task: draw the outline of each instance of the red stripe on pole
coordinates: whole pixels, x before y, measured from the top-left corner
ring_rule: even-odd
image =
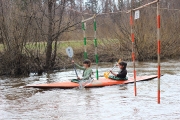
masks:
[[[134,78],[136,81],[136,71],[134,69]]]
[[[158,47],[157,45],[158,49],[157,47],[157,53],[160,54],[160,49],[161,43],[159,39],[158,41]]]
[[[130,16],[130,24],[132,27],[133,23],[133,16]]]
[[[135,61],[135,54],[136,53],[132,52],[132,61]]]
[[[134,42],[134,32],[133,34],[132,32],[131,37],[132,42]]]
[[[160,79],[161,74],[160,67],[159,65],[158,67],[158,78]]]
[[[160,28],[160,15],[158,15],[157,18],[157,28]]]
[[[160,90],[158,90],[158,104],[160,104]]]

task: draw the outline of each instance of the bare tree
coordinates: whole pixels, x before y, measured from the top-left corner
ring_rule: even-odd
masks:
[[[37,23],[42,34],[41,35],[46,37],[47,35],[47,42],[46,53],[46,57],[45,68],[48,69],[53,68],[55,62],[57,50],[57,42],[62,34],[77,28],[74,27],[81,22],[76,20],[77,17],[78,19],[77,13],[71,14],[74,11],[69,11],[69,3],[71,8],[73,7],[75,3],[71,1],[65,1],[67,0],[57,2],[56,0],[49,0],[45,2],[41,5],[39,13],[40,11],[41,16],[38,17],[37,15],[36,19]],[[47,31],[43,30],[45,29],[49,29]],[[53,49],[54,46],[54,51]],[[39,4],[41,4],[40,2]],[[46,11],[47,9],[47,13]],[[43,27],[44,26],[46,27]]]

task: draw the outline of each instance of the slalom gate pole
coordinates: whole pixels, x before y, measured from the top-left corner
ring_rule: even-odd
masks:
[[[86,31],[86,22],[83,21],[84,19],[84,17],[81,18],[83,19],[82,22],[83,20],[82,25],[82,27],[84,40],[84,59],[87,59],[87,48],[86,44],[87,44]]]
[[[159,6],[160,8],[159,4],[159,0],[157,3],[157,55],[158,61],[157,59],[158,63],[158,90],[157,97],[158,101],[157,99],[158,104],[160,104],[160,79],[161,75],[160,64],[160,48],[161,50],[160,46],[160,42],[161,44],[160,39],[160,11]]]
[[[96,79],[98,80],[99,79],[98,70],[98,63],[99,59],[98,61],[97,47],[97,43],[96,30],[97,30],[96,19],[94,17],[94,42],[95,50],[95,54],[96,68]]]
[[[134,13],[131,9],[130,15],[130,19],[131,33],[132,47],[132,56],[133,66],[134,80],[134,95],[137,96],[136,82],[136,75],[135,62],[135,45],[134,41],[135,43],[134,34],[133,25],[134,19],[133,21],[134,17],[133,19],[133,13]]]

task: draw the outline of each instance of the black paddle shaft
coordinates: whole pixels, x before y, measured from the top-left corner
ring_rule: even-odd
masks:
[[[73,63],[74,69],[77,77],[78,79],[78,76],[75,64]]]
[[[115,64],[114,67],[110,70],[113,70],[116,66]],[[110,72],[109,70],[108,75]]]

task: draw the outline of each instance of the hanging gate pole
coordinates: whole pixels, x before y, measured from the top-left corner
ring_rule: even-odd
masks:
[[[86,43],[87,45],[86,32],[86,22],[84,22],[84,17],[82,17],[83,21],[82,19],[82,27],[84,40],[84,59],[87,59],[87,50]]]
[[[84,40],[84,59],[87,59],[88,58],[87,51],[87,45],[86,47],[87,43],[86,30],[86,21],[88,21],[96,17],[96,15],[93,16],[87,19],[84,19],[83,15],[82,18],[82,22],[81,20],[82,24],[82,27]]]
[[[133,23],[134,22],[133,19],[134,19],[133,16],[133,12],[131,9],[130,15],[130,19],[131,33],[132,47],[132,56],[133,66],[134,80],[134,95],[137,96],[136,82],[136,75],[135,62],[135,42],[134,44],[135,41],[134,36]]]
[[[157,53],[158,59],[158,103],[160,103],[160,75],[161,77],[160,72],[160,21],[159,6],[159,0],[155,0],[155,1],[148,3],[137,8],[133,9],[130,10],[125,13],[130,13],[130,18],[131,32],[132,48],[132,57],[133,65],[134,71],[133,69],[134,75],[134,90],[135,96],[137,95],[136,84],[136,76],[135,61],[135,41],[134,36],[133,23],[134,25],[133,20],[133,15],[134,11],[138,10],[147,6],[157,3],[157,39],[158,49]]]
[[[86,27],[86,21],[88,21],[92,19],[94,19],[94,25],[93,23],[94,27],[94,39],[95,53],[96,68],[96,79],[98,80],[99,79],[98,70],[98,60],[99,62],[98,58],[97,49],[97,45],[96,30],[97,29],[96,22],[96,18],[95,20],[96,16],[97,15],[93,14],[95,15],[87,19],[84,19],[84,17],[82,17],[82,22],[81,20],[82,24],[82,27],[84,39],[84,58],[87,59],[87,50],[86,43],[87,45],[86,31],[85,33]]]
[[[157,55],[158,61],[157,59],[158,63],[158,91],[157,96],[158,100],[158,104],[160,104],[160,80],[161,74],[160,70],[161,72],[160,67],[160,14],[159,10],[160,12],[159,7],[159,0],[157,3]]]
[[[94,42],[95,50],[95,54],[96,68],[96,79],[98,80],[99,79],[98,70],[98,60],[99,62],[98,58],[97,49],[97,44],[96,31],[97,30],[96,19],[94,17]]]

